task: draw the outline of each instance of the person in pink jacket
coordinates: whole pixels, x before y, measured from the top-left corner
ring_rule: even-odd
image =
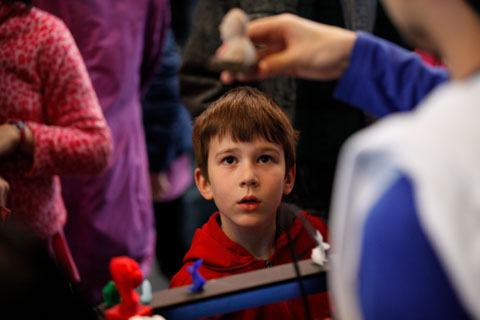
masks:
[[[111,135],[80,54],[70,33],[63,22],[51,15],[30,6],[28,1],[12,1],[0,0],[0,168],[3,220],[19,220],[38,237],[45,239],[52,252],[65,268],[72,280],[80,280],[63,235],[67,214],[61,193],[59,176],[92,176],[98,174],[107,166],[112,149]]]

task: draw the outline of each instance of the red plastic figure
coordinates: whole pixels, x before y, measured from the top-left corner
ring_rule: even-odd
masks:
[[[126,320],[134,316],[139,315],[143,316],[148,315],[152,315],[152,308],[139,303],[139,294],[133,290],[142,283],[143,276],[139,264],[134,260],[128,257],[114,257],[110,263],[110,272],[116,287],[119,292],[121,300],[120,304],[113,307],[105,311],[105,320]]]

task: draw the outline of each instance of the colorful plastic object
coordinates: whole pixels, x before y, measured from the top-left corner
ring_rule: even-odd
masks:
[[[189,287],[190,290],[195,292],[202,291],[204,285],[206,281],[203,277],[199,272],[198,270],[202,263],[203,263],[203,259],[199,259],[191,266],[187,266],[187,271],[191,274],[192,282],[192,286]]]
[[[139,303],[139,294],[134,289],[142,283],[143,276],[139,264],[134,260],[128,257],[114,257],[110,263],[110,271],[114,283],[120,295],[121,303],[105,311],[105,320],[126,320],[136,315],[145,316],[152,315],[152,308],[148,306]]]
[[[140,299],[141,303],[145,304],[149,304],[151,301],[153,297],[152,294],[152,286],[149,280],[147,279],[146,279],[142,282],[141,287],[141,294]]]
[[[102,293],[104,301],[109,308],[115,305],[120,303],[121,299],[118,291],[113,281],[109,281],[105,287],[103,288]]]

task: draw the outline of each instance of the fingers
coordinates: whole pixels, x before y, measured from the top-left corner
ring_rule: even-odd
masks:
[[[289,14],[282,14],[254,20],[250,22],[247,26],[247,35],[251,40],[255,44],[269,43],[273,43],[283,41],[283,36],[284,32],[285,24],[293,15]]]
[[[220,79],[222,83],[226,85],[230,85],[234,83],[236,81],[247,82],[251,82],[256,81],[263,78],[259,75],[258,69],[257,71],[247,72],[243,72],[235,73],[231,71],[223,71],[220,75]]]
[[[296,56],[294,51],[290,49],[277,53],[269,55],[260,61],[258,65],[258,72],[261,77],[270,77],[282,74],[287,74],[291,75],[294,74]]]
[[[1,206],[5,206],[7,204],[8,196],[10,189],[9,183],[7,181],[0,177],[0,204]]]
[[[237,80],[243,82],[250,82],[284,74],[289,75],[295,75],[294,67],[296,58],[292,50],[287,50],[274,54],[269,54],[259,61],[257,67],[248,72],[239,72],[235,73],[231,71],[223,71],[219,76],[223,84],[229,85]]]
[[[235,80],[235,74],[230,71],[222,71],[220,75],[221,82],[226,85],[228,85],[232,84]]]
[[[216,50],[216,51],[215,55],[217,56],[221,56],[226,50],[228,46],[225,42]]]

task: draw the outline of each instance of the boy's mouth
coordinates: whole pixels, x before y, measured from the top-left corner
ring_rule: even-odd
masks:
[[[254,196],[246,196],[242,198],[239,203],[259,203],[260,201]]]
[[[243,210],[248,211],[253,211],[257,209],[260,205],[260,200],[253,196],[245,196],[239,201],[239,205]]]

